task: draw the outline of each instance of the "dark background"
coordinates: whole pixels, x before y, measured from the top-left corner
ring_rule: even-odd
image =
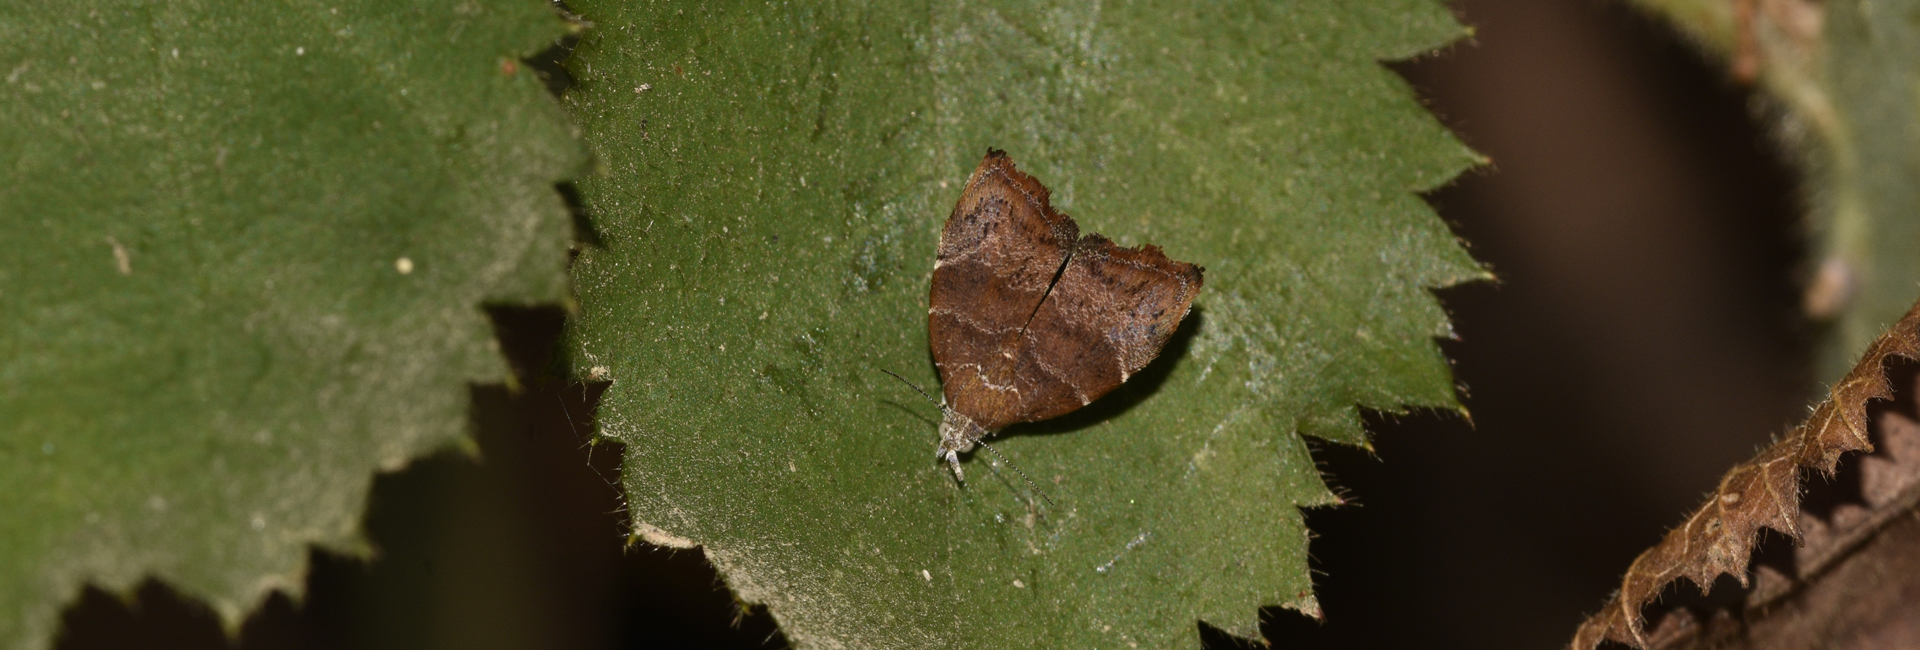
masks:
[[[1463,139],[1495,161],[1427,197],[1501,281],[1441,291],[1461,338],[1446,344],[1474,422],[1438,414],[1370,418],[1377,453],[1321,444],[1315,450],[1330,478],[1358,506],[1307,512],[1324,623],[1283,610],[1267,610],[1266,637],[1276,648],[1560,648],[1586,613],[1599,609],[1630,561],[1693,508],[1724,471],[1801,418],[1815,385],[1805,356],[1814,330],[1796,313],[1803,247],[1794,174],[1774,152],[1750,91],[1660,23],[1620,3],[1595,0],[1469,0],[1453,5],[1477,36],[1438,54],[1392,65]],[[381,556],[369,563],[316,551],[304,603],[275,594],[230,641],[206,607],[149,581],[128,601],[91,589],[66,612],[59,648],[298,648],[768,648],[786,645],[765,612],[741,611],[696,552],[624,547],[616,445],[586,446],[595,390],[554,380],[552,352],[564,316],[556,310],[494,310],[494,320],[526,388],[475,387],[475,423],[482,459],[440,455],[376,480],[366,527]],[[1234,647],[1236,641],[1204,630],[1209,647]]]

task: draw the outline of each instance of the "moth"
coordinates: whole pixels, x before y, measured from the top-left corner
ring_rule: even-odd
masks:
[[[1075,221],[1051,208],[1048,188],[1017,169],[1005,152],[991,149],[969,179],[942,232],[931,281],[928,336],[944,394],[937,457],[945,459],[958,479],[965,480],[958,456],[1011,424],[1050,419],[1072,412],[1113,391],[1155,358],[1188,313],[1203,283],[1203,267],[1170,259],[1155,245],[1123,249],[1098,233],[1082,236]]]

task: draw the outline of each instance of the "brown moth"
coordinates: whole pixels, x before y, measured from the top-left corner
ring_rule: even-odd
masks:
[[[1168,258],[1156,245],[1122,249],[1098,233],[1082,237],[1074,220],[1050,208],[1048,188],[1018,170],[1005,152],[990,149],[967,183],[942,232],[932,278],[928,328],[933,357],[943,383],[943,418],[937,452],[962,479],[959,455],[1010,424],[1048,419],[1074,411],[1112,391],[1155,358],[1183,320],[1202,284],[1202,267]]]

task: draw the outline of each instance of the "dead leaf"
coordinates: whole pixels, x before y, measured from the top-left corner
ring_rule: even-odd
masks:
[[[1831,476],[1842,453],[1874,450],[1868,436],[1868,401],[1892,399],[1892,386],[1883,365],[1891,356],[1920,360],[1920,304],[1874,342],[1856,366],[1833,389],[1808,420],[1758,454],[1755,458],[1730,470],[1711,497],[1682,524],[1635,560],[1625,575],[1621,588],[1602,610],[1580,625],[1571,645],[1574,650],[1590,650],[1606,639],[1645,649],[1651,644],[1640,609],[1659,595],[1662,588],[1679,577],[1688,578],[1704,592],[1722,572],[1734,576],[1747,585],[1749,561],[1761,528],[1770,528],[1800,540],[1801,469],[1812,469]]]

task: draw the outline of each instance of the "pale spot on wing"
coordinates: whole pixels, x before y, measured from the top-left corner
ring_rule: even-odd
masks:
[[[1017,386],[1010,384],[996,384],[991,381],[982,367],[977,364],[966,364],[955,368],[972,368],[974,372],[984,387],[1001,392],[1008,392],[1018,395],[1020,392]]]

